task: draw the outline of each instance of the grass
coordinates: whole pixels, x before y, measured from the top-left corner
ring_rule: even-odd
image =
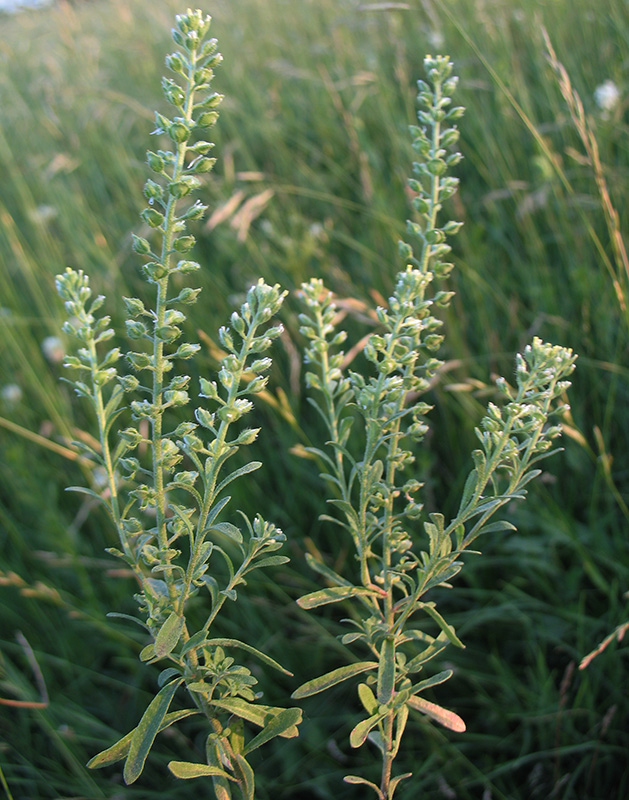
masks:
[[[459,738],[419,724],[409,751],[417,753],[416,796],[472,798],[626,797],[626,644],[610,646],[585,672],[566,672],[628,615],[626,538],[629,496],[629,319],[621,304],[629,278],[616,263],[599,188],[546,53],[542,23],[592,121],[610,197],[626,230],[627,99],[604,120],[592,97],[595,88],[608,78],[626,89],[629,12],[622,0],[541,2],[409,0],[406,10],[378,11],[349,0],[217,0],[209,8],[225,59],[215,84],[226,97],[217,129],[217,169],[203,194],[221,213],[199,234],[204,293],[191,326],[205,346],[201,371],[214,364],[208,340],[249,283],[260,275],[291,290],[315,273],[356,309],[389,294],[397,267],[396,242],[408,213],[403,184],[412,156],[406,127],[414,118],[414,88],[425,52],[449,52],[461,78],[457,101],[468,108],[462,127],[461,189],[455,216],[466,221],[455,243],[454,304],[448,316],[447,367],[435,388],[434,445],[419,463],[439,504],[454,503],[492,371],[509,373],[514,352],[534,335],[572,347],[580,356],[571,397],[573,423],[564,455],[554,460],[524,510],[515,509],[519,533],[486,542],[484,559],[470,560],[464,580],[448,600],[468,649],[458,657],[450,704],[467,720],[468,732]],[[175,2],[102,0],[4,16],[0,33],[0,167],[0,385],[17,384],[23,393],[21,402],[0,401],[0,417],[61,447],[89,424],[40,346],[45,337],[58,335],[62,312],[53,289],[54,275],[69,265],[88,271],[103,294],[138,294],[143,291],[129,233],[137,232],[151,109],[160,105],[159,79]],[[37,700],[37,688],[14,632],[26,635],[46,682],[51,704],[44,710],[0,706],[0,765],[13,798],[117,797],[115,770],[93,774],[83,768],[87,759],[137,722],[146,675],[134,659],[141,646],[130,631],[104,614],[121,608],[129,586],[102,551],[110,542],[100,514],[62,491],[83,479],[81,465],[5,425],[0,432],[1,696]],[[315,424],[300,393],[295,304],[290,297],[286,337],[278,348],[273,394],[263,413],[265,474],[251,497],[234,498],[245,508],[263,507],[289,534],[293,560],[277,585],[261,586],[243,621],[304,679],[331,668],[338,642],[292,602],[314,585],[302,557],[307,548],[335,554],[337,543],[319,538],[316,468],[311,462],[285,452],[314,438]],[[350,724],[333,696],[307,705],[302,739],[282,744],[261,767],[261,798],[353,798],[355,790],[342,785]],[[185,790],[164,781],[168,755],[196,746],[193,726],[186,741],[163,739],[141,789],[125,789],[124,797],[176,797]],[[265,686],[270,701],[281,703],[294,684]],[[112,708],[109,697],[133,674],[124,705]],[[273,614],[291,646],[267,625]]]

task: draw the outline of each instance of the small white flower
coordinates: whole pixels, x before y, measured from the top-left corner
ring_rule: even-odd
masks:
[[[64,346],[60,338],[55,336],[49,336],[44,339],[41,344],[41,348],[44,355],[51,363],[60,363],[66,355]]]
[[[619,89],[613,81],[608,79],[598,86],[594,92],[594,99],[599,108],[607,115],[614,110],[620,99],[621,94]]]
[[[19,385],[13,383],[4,385],[0,390],[0,397],[4,404],[10,407],[17,405],[22,400],[23,392]]]

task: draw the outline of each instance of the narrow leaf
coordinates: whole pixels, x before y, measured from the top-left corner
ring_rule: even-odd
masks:
[[[199,763],[176,761],[171,761],[167,765],[174,776],[181,779],[188,779],[200,777],[215,776],[219,776],[233,781],[235,779],[223,770],[217,767]]]
[[[298,605],[304,609],[310,609],[327,604],[339,602],[354,597],[377,597],[378,595],[372,590],[363,587],[347,586],[339,586],[315,591],[304,596],[297,600]]]
[[[276,707],[251,703],[241,698],[227,698],[220,700],[212,700],[212,706],[219,708],[250,722],[260,727],[264,727],[273,717],[280,713],[283,709]],[[284,738],[292,738],[298,736],[298,730],[296,725],[287,729],[278,735]]]
[[[412,777],[412,773],[408,772],[391,779],[389,786],[389,796],[390,800],[393,798],[395,790],[401,781]]]
[[[212,531],[216,531],[224,535],[239,544],[243,543],[243,537],[239,528],[228,522],[220,522],[212,525],[208,530]]]
[[[109,508],[108,504],[104,498],[99,494],[88,488],[80,486],[70,486],[66,487],[65,491],[71,491],[83,494],[90,496],[107,507]]]
[[[166,656],[173,651],[180,639],[185,621],[184,617],[179,615],[173,610],[162,626],[157,636],[154,644],[155,656],[159,658]]]
[[[377,680],[377,692],[378,702],[383,705],[387,704],[393,695],[395,683],[395,641],[391,638],[385,638],[382,644],[379,661]]]
[[[461,648],[465,648],[465,646],[457,636],[453,627],[446,622],[442,615],[438,612],[434,606],[434,602],[417,604],[423,610],[437,622],[443,632],[451,643]]]
[[[281,666],[278,662],[251,646],[236,639],[218,638],[208,640],[207,644],[225,647],[233,647],[241,649],[255,656],[264,663],[285,674],[292,677],[293,674]]]
[[[359,776],[352,775],[348,775],[343,778],[345,783],[359,785],[364,785],[369,787],[375,791],[377,795],[379,800],[385,800],[384,796],[378,786],[371,782]]]
[[[216,494],[218,494],[231,482],[244,475],[252,472],[258,469],[262,466],[262,462],[254,461],[249,463],[231,473],[220,483],[216,489]]]
[[[315,559],[310,553],[306,553],[306,561],[309,567],[329,580],[333,583],[339,586],[351,586],[351,583],[346,579],[339,575],[325,564]]]
[[[254,800],[255,784],[254,773],[251,767],[242,754],[234,753],[234,774],[239,777],[238,782],[242,792],[244,800]]]
[[[274,717],[271,720],[258,735],[253,738],[244,749],[244,756],[248,754],[273,738],[280,736],[299,724],[302,720],[302,711],[298,708],[289,708],[282,711]]]
[[[265,568],[273,566],[279,566],[289,562],[291,560],[285,556],[276,555],[278,556],[270,556],[259,561],[255,561],[251,564],[251,568],[246,571],[248,572],[254,569]]]
[[[135,729],[134,729],[113,745],[92,758],[87,762],[87,767],[91,769],[96,769],[106,767],[118,762],[127,756]],[[168,713],[163,720],[159,730],[160,732],[181,719],[201,712],[191,709],[187,709]]]
[[[362,746],[366,740],[369,733],[385,715],[379,713],[373,715],[357,724],[351,732],[349,738],[350,744],[354,749]]]
[[[336,669],[319,677],[307,682],[298,688],[291,696],[294,699],[300,699],[316,694],[366,671],[374,669],[378,667],[378,662],[372,661],[367,662],[360,662],[344,666]]]
[[[426,714],[445,727],[456,732],[464,732],[467,728],[462,718],[455,713],[442,707],[417,696],[413,696],[406,702],[410,707]]]
[[[133,734],[123,774],[125,782],[128,785],[134,782],[142,773],[145,761],[157,734],[161,730],[161,726],[167,713],[169,706],[181,680],[176,680],[162,688],[149,705]]]
[[[361,702],[368,714],[372,715],[376,712],[378,705],[372,690],[367,684],[361,683],[358,687],[358,694]]]
[[[448,669],[436,674],[430,678],[424,680],[413,686],[413,691],[418,692],[445,682],[453,675],[453,669]]]

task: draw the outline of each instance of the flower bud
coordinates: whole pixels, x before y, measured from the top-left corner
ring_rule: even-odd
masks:
[[[138,339],[143,338],[148,336],[148,330],[145,324],[142,322],[134,320],[126,320],[125,323],[127,331],[128,336],[133,339]]]
[[[196,121],[197,127],[203,127],[205,128],[213,126],[216,122],[218,118],[218,113],[214,111],[206,111],[201,113]]]
[[[181,329],[176,326],[165,325],[158,327],[155,331],[155,335],[158,340],[167,343],[173,343],[181,334]]]
[[[177,407],[185,405],[189,402],[189,394],[185,391],[165,391],[164,396],[165,402],[174,407]]]
[[[129,445],[130,448],[134,448],[144,441],[144,437],[139,433],[139,431],[135,428],[130,427],[120,431],[119,435],[122,440]]]
[[[158,262],[151,261],[143,266],[143,270],[150,281],[157,281],[165,277],[168,273],[166,266]]]
[[[203,155],[207,154],[215,145],[211,142],[205,141],[197,141],[193,146],[188,147],[188,151]]]
[[[155,209],[151,208],[145,208],[141,213],[141,217],[150,227],[154,228],[158,228],[162,224],[164,220],[164,216],[159,212]]]
[[[123,376],[118,376],[119,383],[122,387],[125,392],[135,391],[139,385],[139,380],[135,376],[129,375]]]
[[[199,344],[188,343],[184,343],[178,347],[177,351],[170,358],[175,358],[188,359],[192,357],[198,353],[201,349]]]
[[[187,252],[193,248],[195,244],[196,240],[194,236],[190,235],[176,238],[173,243],[173,248],[177,251],[183,253]]]
[[[156,153],[152,151],[147,151],[147,162],[150,168],[154,171],[158,173],[162,173],[164,169],[164,161],[162,157]]]
[[[173,141],[180,144],[186,142],[190,135],[190,131],[187,126],[182,122],[176,121],[171,124],[168,130],[168,134]]]
[[[135,352],[131,352],[126,355],[127,360],[133,368],[137,371],[153,367],[152,357],[145,353]]]
[[[200,265],[198,262],[186,260],[181,260],[177,262],[175,270],[183,274],[186,274],[200,269]]]
[[[212,430],[214,427],[215,415],[203,408],[199,407],[196,408],[194,413],[197,420],[202,426],[208,429]]]
[[[195,303],[202,289],[193,289],[186,286],[179,294],[175,300],[180,303],[191,305]]]
[[[183,59],[179,53],[173,53],[166,56],[166,66],[173,71],[179,74],[185,74],[185,67]]]
[[[132,233],[132,249],[137,253],[144,255],[149,255],[151,252],[149,241]]]

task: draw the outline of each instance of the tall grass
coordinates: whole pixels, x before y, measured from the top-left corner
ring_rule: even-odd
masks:
[[[461,77],[459,100],[468,109],[460,147],[465,156],[455,217],[466,220],[455,246],[457,295],[450,313],[447,363],[435,385],[445,436],[419,466],[440,505],[453,503],[468,465],[458,461],[460,436],[471,444],[491,371],[508,372],[514,353],[533,335],[571,345],[581,356],[571,398],[574,419],[562,463],[552,463],[526,510],[516,510],[520,532],[487,544],[483,562],[469,563],[464,591],[447,601],[468,645],[450,704],[468,719],[468,733],[456,742],[429,726],[408,747],[417,753],[415,792],[426,797],[501,797],[626,797],[627,711],[621,646],[612,645],[581,674],[570,667],[627,616],[627,504],[629,500],[629,341],[627,276],[617,267],[601,191],[546,51],[542,25],[584,105],[621,233],[627,229],[627,95],[606,117],[596,105],[593,91],[608,78],[626,90],[629,11],[622,0],[592,3],[585,0],[371,3],[348,0],[218,0],[208,7],[229,68],[216,84],[226,96],[216,145],[221,156],[205,196],[217,213],[199,234],[204,290],[189,327],[206,346],[200,369],[213,363],[212,331],[258,274],[291,290],[316,273],[346,302],[349,324],[391,289],[406,210],[403,185],[411,154],[406,125],[413,123],[415,86],[425,52],[449,52]],[[59,379],[60,365],[46,357],[41,342],[59,332],[62,311],[53,292],[54,276],[68,265],[91,272],[99,292],[142,296],[130,240],[143,204],[144,156],[172,14],[182,9],[170,0],[100,0],[2,16],[0,32],[0,169],[0,388],[15,384],[23,393],[0,399],[1,696],[38,702],[38,688],[15,632],[21,630],[32,647],[51,698],[47,709],[0,706],[0,765],[13,797],[116,796],[114,777],[87,774],[85,760],[135,723],[145,700],[142,671],[132,668],[140,643],[103,615],[127,595],[126,579],[102,553],[108,542],[99,512],[63,494],[63,486],[83,480],[81,463],[58,452],[85,427],[82,410]],[[281,585],[260,587],[261,598],[244,615],[250,630],[284,656],[285,644],[270,638],[269,613],[278,618],[291,641],[288,669],[321,674],[339,643],[293,605],[294,598],[315,587],[298,565],[304,551],[330,547],[318,537],[317,469],[299,454],[318,430],[301,396],[296,319],[290,314],[266,408],[262,413],[273,474],[239,502],[244,510],[263,504],[296,544]],[[268,797],[338,798],[350,721],[338,716],[334,695],[308,707],[303,737],[270,755],[263,768]],[[193,727],[187,741],[167,741],[173,753],[155,756],[152,781],[124,797],[176,797],[180,788],[163,785],[165,762],[196,745]],[[126,702],[111,709],[106,688],[133,675]],[[296,687],[265,686],[270,703]],[[104,633],[106,649],[93,646]]]

